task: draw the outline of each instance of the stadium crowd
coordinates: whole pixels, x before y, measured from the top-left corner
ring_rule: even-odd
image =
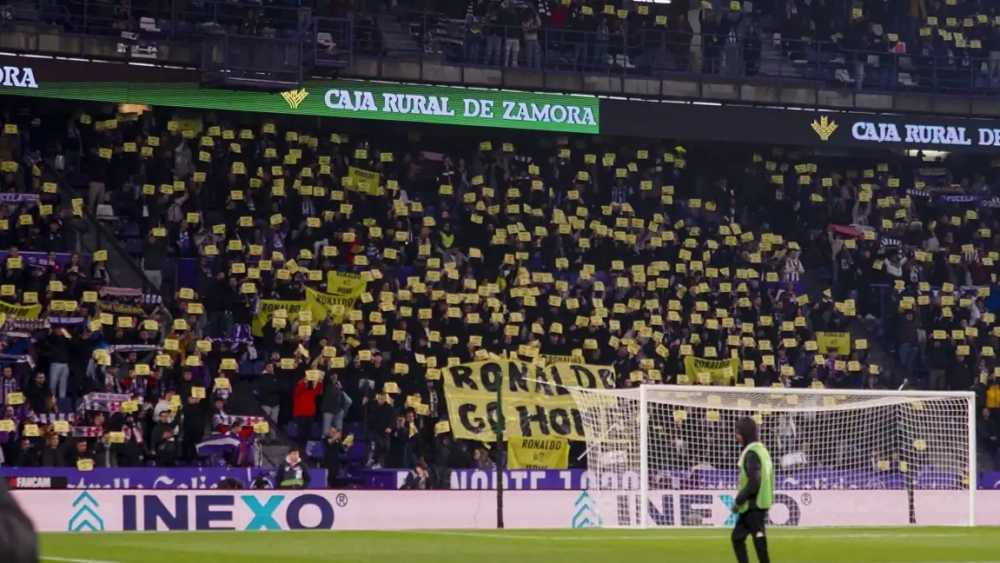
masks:
[[[294,37],[304,17],[343,18],[351,21],[352,34],[327,28],[321,45],[330,51],[351,51],[362,56],[393,56],[426,53],[460,64],[655,75],[668,72],[696,72],[733,76],[798,78],[861,89],[899,89],[965,92],[995,89],[1000,83],[1000,12],[987,0],[892,0],[867,4],[845,0],[772,0],[768,1],[710,0],[671,3],[576,0],[496,0],[368,3],[259,1],[242,3],[217,0],[190,4],[126,3],[115,5],[85,0],[65,0],[61,2],[41,2],[32,10],[11,10],[3,20],[46,22],[76,33],[119,36],[125,30],[138,37],[130,52],[141,57],[156,56],[158,43],[182,42],[200,34],[230,33],[265,37]]]
[[[6,464],[92,467],[218,463],[252,466],[265,446],[287,435],[338,477],[345,463],[373,467],[485,467],[494,462],[481,444],[450,440],[440,370],[453,364],[502,357],[535,363],[578,362],[612,366],[620,388],[647,382],[878,389],[912,386],[979,390],[983,407],[1000,407],[995,372],[996,321],[986,300],[995,275],[991,170],[979,162],[918,163],[897,157],[822,158],[790,150],[638,142],[616,139],[382,128],[346,121],[311,123],[235,114],[180,114],[164,108],[128,115],[97,106],[63,116],[68,127],[42,127],[39,107],[20,100],[2,121],[3,231],[10,237],[0,296],[4,317],[0,380],[0,437]],[[158,292],[116,288],[107,273],[105,252],[78,254],[84,213],[105,217]],[[848,325],[858,316],[882,320],[872,333],[898,352],[901,365],[870,362],[868,339],[851,339]],[[831,287],[806,292],[807,269],[830,272]],[[691,373],[684,360],[692,355],[715,367]],[[66,180],[81,187],[81,197],[66,196]],[[891,281],[882,295],[872,288]]]
[[[1000,15],[991,3],[973,0],[931,0],[878,2],[869,5],[841,0],[818,2],[791,0],[756,2],[713,0],[670,4],[578,1],[570,2],[532,2],[481,0],[467,4],[444,3],[441,16],[404,14],[399,16],[430,36],[429,45],[468,63],[528,68],[554,67],[600,73],[616,67],[633,72],[700,72],[735,76],[778,75],[822,80],[865,87],[995,88],[1000,80]],[[464,36],[456,36],[453,23],[465,8]],[[457,40],[464,48],[457,56],[449,49]]]

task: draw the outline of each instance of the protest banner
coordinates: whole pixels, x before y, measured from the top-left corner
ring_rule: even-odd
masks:
[[[543,438],[560,437],[572,440],[586,440],[581,413],[567,386],[596,390],[615,388],[615,376],[611,367],[582,364],[553,364],[544,367],[516,361],[501,360],[461,364],[447,368],[442,375],[448,407],[451,430],[456,438],[489,442],[496,441],[497,386],[503,376],[501,395],[507,437]]]
[[[289,300],[261,299],[259,311],[253,320],[252,327],[252,335],[259,337],[263,336],[263,328],[267,324],[277,311],[284,310],[287,317],[287,322],[290,323],[296,320],[300,312],[306,308],[307,301],[303,300]]]
[[[0,312],[12,317],[15,317],[19,319],[38,319],[41,310],[41,306],[37,304],[29,306],[12,304],[4,301],[0,301]]]
[[[326,319],[332,315],[334,322],[338,323],[342,323],[344,318],[345,312],[351,310],[354,306],[357,300],[357,296],[340,296],[323,293],[306,287],[306,306],[313,314],[314,322],[318,323]]]
[[[538,356],[548,364],[580,364],[584,363],[582,356],[566,355],[541,354]]]
[[[739,360],[734,358],[718,359],[708,359],[689,356],[684,358],[685,373],[691,383],[697,382],[700,374],[708,373],[711,378],[712,383],[724,382],[735,376],[739,371]]]
[[[508,442],[508,452],[507,465],[508,469],[537,469],[550,470],[567,469],[569,460],[569,441],[565,438],[519,438],[511,438]]]
[[[275,312],[284,309],[287,314],[287,323],[297,320],[300,311],[307,310],[312,312],[312,324],[318,324],[332,315],[335,322],[339,323],[343,322],[345,313],[353,308],[359,296],[364,293],[366,282],[359,276],[355,278],[350,274],[332,273],[328,275],[328,280],[333,280],[336,294],[323,293],[309,288],[305,289],[306,299],[302,300],[281,300],[265,299],[260,301],[260,309],[252,324],[252,335],[257,336],[262,336],[264,327]]]
[[[367,282],[360,274],[331,271],[327,273],[327,286],[324,293],[334,296],[346,296],[359,297],[365,290]]]
[[[349,167],[348,172],[348,177],[350,181],[344,183],[345,187],[353,191],[358,191],[374,195],[379,195],[381,183],[381,174],[354,167]]]
[[[837,351],[839,355],[844,356],[850,355],[851,349],[851,337],[849,332],[816,332],[816,336],[817,348],[819,352],[824,354],[831,350]]]

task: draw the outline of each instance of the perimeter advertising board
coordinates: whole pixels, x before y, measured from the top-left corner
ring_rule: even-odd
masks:
[[[775,109],[744,106],[600,98],[584,95],[524,92],[342,80],[308,81],[298,90],[272,94],[267,93],[200,88],[198,71],[121,64],[0,56],[0,94],[115,103],[131,103],[188,108],[382,120],[650,138],[840,148],[925,149],[1000,153],[1000,120],[953,117],[824,111],[816,109]]]
[[[350,530],[488,529],[496,527],[496,493],[491,491],[190,491],[98,490],[76,491],[21,491],[12,492],[40,532],[85,532],[203,530],[271,531],[301,529]],[[609,491],[597,496],[589,492],[565,491],[509,491],[504,498],[505,523],[508,528],[539,529],[634,526],[639,513],[638,494]],[[906,491],[781,491],[769,517],[773,526],[904,526],[910,523]],[[732,493],[707,490],[649,492],[649,525],[660,527],[726,527],[732,525]],[[967,491],[920,491],[915,497],[915,516],[917,525],[956,525],[969,523],[969,496]],[[978,491],[976,502],[976,524],[1000,525],[1000,491]]]
[[[602,99],[602,134],[659,138],[838,148],[930,149],[946,151],[972,151],[1000,153],[1000,121],[979,119],[912,115],[877,114],[711,105],[701,104]]]
[[[0,94],[24,95],[33,97],[202,109],[398,121],[422,123],[592,134],[599,133],[600,107],[598,98],[584,95],[554,94],[341,80],[305,81],[300,89],[278,93],[201,88],[194,72],[175,70],[168,72],[175,80],[164,80],[153,67],[0,57]],[[81,73],[83,67],[91,69],[89,73]],[[71,73],[63,71],[76,66]]]

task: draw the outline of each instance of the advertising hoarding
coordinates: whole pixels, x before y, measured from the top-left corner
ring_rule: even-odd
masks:
[[[80,471],[74,468],[34,467],[0,467],[0,477],[6,478],[13,488],[25,488],[31,483],[60,483],[59,488],[81,489],[215,489],[223,479],[236,479],[249,488],[254,481],[263,476],[272,487],[276,471],[272,469],[252,468],[184,467],[98,468],[89,471]],[[323,469],[314,469],[310,471],[314,486],[326,486],[327,472]]]
[[[855,470],[809,469],[779,476],[778,488],[793,490],[903,490],[908,486],[922,490],[952,490],[962,488],[961,477],[951,472],[925,470],[913,472],[911,478],[900,472]],[[504,471],[504,490],[585,490],[596,488],[595,475],[588,470],[578,469],[551,470],[547,469],[513,469]],[[650,480],[654,487],[673,490],[707,489],[714,490],[728,490],[736,487],[738,476],[737,470],[706,469],[694,471],[656,471],[651,473]],[[451,469],[449,486],[453,490],[473,490],[496,489],[497,471],[478,469]],[[404,469],[372,469],[364,471],[365,489],[402,489],[411,471]],[[625,471],[620,473],[604,472],[599,487],[603,490],[639,490],[639,471]],[[1000,489],[1000,472],[980,472],[977,481],[979,489]]]
[[[489,491],[221,491],[123,491],[117,490],[49,491],[25,490],[12,492],[40,532],[56,532],[240,530],[249,531],[307,529],[347,530],[496,529],[496,493]],[[565,491],[509,491],[504,498],[504,515],[507,528],[536,529],[563,529],[636,525],[637,493],[604,493],[599,497],[587,492]],[[910,522],[906,491],[781,491],[769,517],[773,526],[907,526]],[[731,527],[731,491],[650,491],[650,524],[659,527]],[[962,491],[921,491],[915,495],[915,516],[917,525],[952,525],[968,523],[969,495]],[[978,491],[976,502],[977,525],[1000,525],[1000,491]]]
[[[814,110],[776,109],[749,107],[602,99],[602,134],[658,138],[834,148],[925,149],[952,151],[1000,152],[1000,121],[978,119],[912,115],[868,114],[849,112],[827,112]]]
[[[79,63],[92,69],[90,75],[82,75],[79,70],[64,74],[61,69],[78,63],[37,62],[32,59],[0,57],[0,94],[112,103],[124,103],[198,109],[348,118],[590,134],[598,134],[600,125],[600,102],[595,96],[555,94],[342,80],[305,81],[300,89],[280,93],[204,88],[199,85],[196,74],[171,71],[179,80],[166,80],[151,75],[158,69],[107,64]]]

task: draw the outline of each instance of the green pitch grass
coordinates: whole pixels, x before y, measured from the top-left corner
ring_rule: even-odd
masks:
[[[41,534],[42,560],[58,563],[180,563],[209,561],[244,563],[294,563],[299,562],[380,563],[735,563],[726,529],[678,530],[639,530],[589,529],[581,530],[527,531],[523,530],[485,531],[353,532],[346,531],[254,532],[55,533]],[[841,529],[769,529],[769,546],[774,563],[1000,563],[1000,528],[931,528]],[[756,561],[750,545],[751,561]]]

